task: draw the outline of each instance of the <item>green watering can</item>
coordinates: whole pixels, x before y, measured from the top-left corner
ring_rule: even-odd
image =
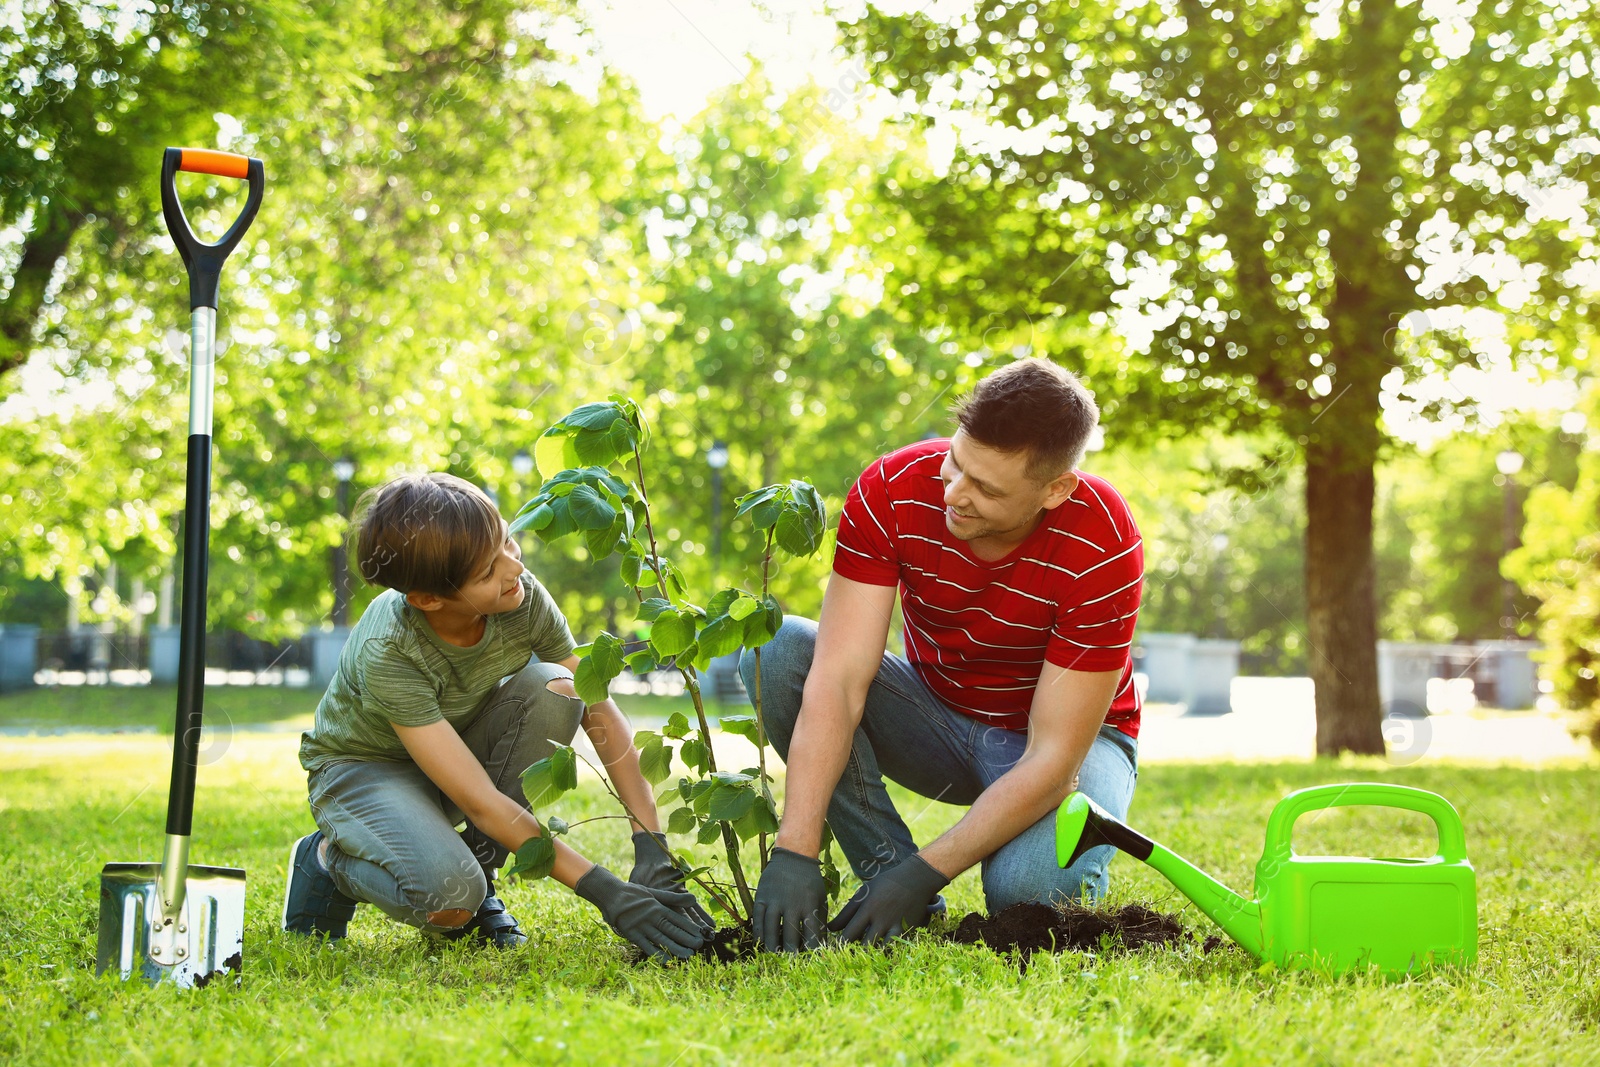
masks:
[[[1118,821],[1080,791],[1069,794],[1057,813],[1057,860],[1065,869],[1091,848],[1108,844],[1156,868],[1249,953],[1289,970],[1313,968],[1339,973],[1377,965],[1385,975],[1402,976],[1435,964],[1471,965],[1477,957],[1476,873],[1465,855],[1464,833],[1458,813],[1444,797],[1422,789],[1383,783],[1349,783],[1301,789],[1286,796],[1270,814],[1262,857],[1256,868],[1256,901],[1243,898],[1183,858]],[[1356,805],[1382,806],[1416,811],[1431,817],[1437,828],[1439,851],[1434,857],[1403,859],[1295,855],[1290,846],[1292,827],[1300,816],[1323,808]]]

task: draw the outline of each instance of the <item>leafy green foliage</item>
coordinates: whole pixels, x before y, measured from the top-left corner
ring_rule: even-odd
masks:
[[[736,889],[748,909],[751,895],[738,858],[738,841],[759,837],[765,862],[766,836],[777,831],[778,821],[765,767],[765,737],[757,718],[733,715],[723,720],[725,727],[756,742],[760,766],[741,773],[720,772],[700,693],[698,673],[708,668],[713,659],[770,641],[781,625],[784,612],[764,583],[760,594],[729,587],[715,593],[704,608],[684,599],[685,584],[675,568],[657,551],[650,505],[642,490],[647,433],[636,403],[616,396],[609,403],[583,405],[556,422],[537,442],[546,481],[521,510],[512,529],[532,528],[549,543],[583,531],[596,560],[620,553],[620,573],[638,597],[637,623],[648,627],[647,648],[624,659],[622,640],[605,631],[577,652],[581,659],[575,682],[580,697],[590,704],[605,698],[608,684],[627,662],[652,665],[672,661],[685,679],[696,708],[697,726],[676,714],[661,731],[641,730],[635,736],[641,774],[653,786],[668,780],[675,755],[700,778],[679,780],[679,794],[686,804],[669,815],[668,832],[693,833],[702,845],[721,837]],[[807,482],[793,481],[759,490],[740,499],[737,516],[748,514],[765,541],[764,578],[775,547],[798,556],[814,553],[822,543],[827,514],[819,493]],[[605,466],[631,457],[640,482],[627,483],[606,471]],[[543,787],[556,772],[530,769],[534,784]],[[584,466],[547,469],[557,462],[579,462]],[[648,586],[665,595],[645,597]]]
[[[520,777],[524,795],[532,808],[545,806],[576,787],[576,752],[569,746],[559,744],[553,754],[538,761],[523,771]]]
[[[621,639],[603,631],[589,646],[585,646],[580,652],[581,659],[574,677],[575,691],[585,704],[594,704],[606,700],[609,694],[609,684],[621,671],[624,665]]]
[[[549,876],[557,858],[553,838],[541,829],[541,833],[526,840],[513,856],[511,862],[505,869],[505,877],[535,880]]]
[[[585,466],[604,468],[644,447],[649,439],[648,429],[638,405],[630,399],[614,396],[610,401],[584,404],[550,427],[536,442],[534,455],[539,472],[548,479],[567,468]]]
[[[786,485],[765,487],[739,498],[736,515],[749,514],[755,529],[762,531],[773,530],[778,545],[794,556],[809,556],[820,547],[827,523],[825,506],[814,488],[806,482],[794,481]]]

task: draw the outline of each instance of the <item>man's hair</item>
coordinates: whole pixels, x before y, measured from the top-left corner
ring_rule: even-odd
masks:
[[[986,376],[957,404],[955,413],[962,431],[981,444],[1003,452],[1027,452],[1027,474],[1037,482],[1047,483],[1080,464],[1090,435],[1098,422],[1099,412],[1093,396],[1070,371],[1042,358],[1032,357],[1016,361]]]
[[[495,505],[480,488],[462,479],[444,472],[401,476],[362,495],[355,524],[356,558],[361,575],[367,582],[407,593],[418,592],[451,597],[472,580],[503,543],[507,528]]]

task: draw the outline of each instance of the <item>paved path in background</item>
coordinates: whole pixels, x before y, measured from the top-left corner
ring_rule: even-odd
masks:
[[[1147,705],[1139,738],[1141,764],[1180,761],[1309,761],[1315,754],[1315,720],[1308,679],[1241,679],[1235,684],[1232,714],[1191,717],[1178,705]],[[1457,760],[1517,763],[1533,766],[1572,760],[1600,760],[1589,740],[1571,735],[1565,716],[1555,712],[1472,709],[1439,712],[1424,719],[1388,719],[1384,727],[1389,762],[1396,765]],[[50,727],[41,731],[16,726],[0,727],[0,753],[43,743],[69,752],[75,744],[100,749],[124,741],[148,744],[159,736],[152,727],[91,730]],[[311,716],[278,722],[209,729],[201,749],[225,751],[227,734],[296,748],[300,731],[310,726]],[[717,741],[719,768],[736,770],[755,765],[755,746],[740,737],[722,734]],[[596,757],[580,732],[577,747],[592,760]],[[635,722],[636,729],[662,725],[640,715]],[[736,711],[731,708],[707,708],[712,719]]]

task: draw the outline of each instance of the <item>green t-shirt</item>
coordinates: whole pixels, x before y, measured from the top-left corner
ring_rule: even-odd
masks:
[[[457,647],[442,640],[419,612],[397,591],[387,590],[373,600],[351,631],[335,673],[317,709],[313,729],[301,735],[300,762],[308,773],[334,760],[405,761],[411,758],[390,723],[417,727],[446,719],[459,730],[466,728],[486,695],[506,676],[521,670],[534,657],[546,662],[565,660],[576,648],[568,623],[544,586],[525,570],[520,577],[526,596],[515,610],[486,617],[485,635],[473,647]]]

